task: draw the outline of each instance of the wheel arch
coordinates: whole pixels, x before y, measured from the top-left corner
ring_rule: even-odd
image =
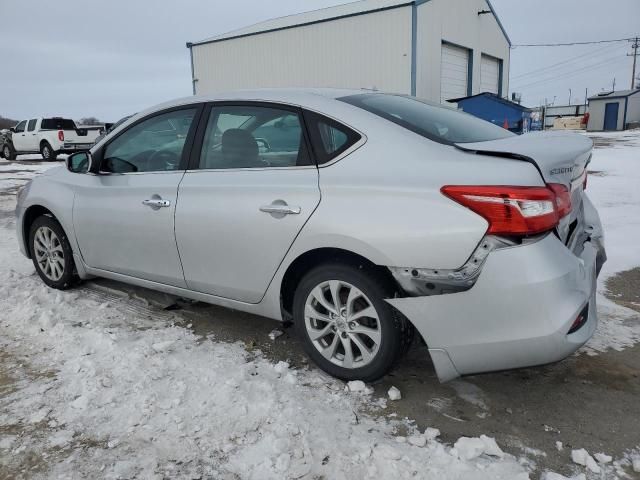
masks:
[[[25,249],[29,258],[32,258],[31,248],[29,244],[29,234],[31,226],[37,218],[43,215],[47,215],[57,220],[56,216],[48,209],[41,205],[32,205],[26,209],[23,217],[22,228],[22,237]]]
[[[399,296],[403,296],[402,290],[393,277],[388,268],[376,264],[367,258],[355,252],[339,248],[327,247],[319,247],[307,251],[301,254],[289,264],[282,278],[280,285],[280,297],[282,317],[285,321],[291,320],[291,314],[296,287],[305,274],[314,268],[325,263],[338,262],[369,270],[383,279]]]

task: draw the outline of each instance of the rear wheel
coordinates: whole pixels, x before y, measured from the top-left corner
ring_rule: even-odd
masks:
[[[60,224],[52,217],[43,215],[37,218],[30,227],[29,244],[34,266],[41,279],[50,287],[63,290],[70,288],[73,284],[75,279],[73,255],[72,250],[66,235]]]
[[[385,375],[401,356],[412,337],[413,328],[404,317],[400,316],[384,299],[393,296],[393,291],[375,271],[342,264],[331,264],[318,267],[311,271],[302,279],[295,293],[293,312],[294,322],[306,352],[322,370],[340,379],[374,381]]]
[[[9,144],[5,144],[2,148],[2,153],[4,158],[8,160],[15,160],[16,158],[16,154],[14,149]]]
[[[41,154],[44,160],[47,161],[55,161],[57,155],[48,142],[43,142],[41,146]]]

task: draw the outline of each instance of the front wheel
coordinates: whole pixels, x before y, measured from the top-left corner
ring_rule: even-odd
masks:
[[[41,154],[44,160],[47,161],[54,161],[56,160],[57,154],[52,148],[49,143],[45,142],[41,144]]]
[[[8,144],[6,144],[2,147],[2,151],[3,157],[7,160],[15,160],[16,158],[16,154],[12,147]]]
[[[308,273],[301,281],[295,293],[293,311],[294,322],[306,352],[323,371],[343,380],[353,380],[374,381],[388,373],[411,341],[414,328],[384,300],[393,296],[393,291],[376,271],[343,264],[332,264],[318,267]]]
[[[33,263],[40,278],[50,287],[62,290],[68,289],[73,285],[75,277],[73,255],[72,250],[66,235],[60,224],[52,217],[43,215],[37,218],[30,227],[29,242]]]

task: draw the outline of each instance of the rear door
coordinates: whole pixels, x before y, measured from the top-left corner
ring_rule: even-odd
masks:
[[[203,117],[203,128],[196,143],[189,170],[180,184],[176,214],[176,238],[187,285],[191,290],[250,303],[258,303],[295,238],[320,201],[317,167],[311,157],[308,141],[300,111],[293,107],[276,104],[254,103],[211,104]]]
[[[32,151],[39,151],[39,138],[37,134],[37,119],[32,119],[27,122],[27,126],[25,134],[25,145],[27,150]]]

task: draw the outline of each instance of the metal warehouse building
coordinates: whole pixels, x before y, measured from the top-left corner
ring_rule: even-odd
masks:
[[[193,89],[195,94],[207,94],[226,90],[265,87],[321,87],[366,88],[413,95],[438,102],[488,91],[501,96],[507,95],[510,41],[489,0],[365,0],[352,3],[271,20],[187,45],[191,54]]]

